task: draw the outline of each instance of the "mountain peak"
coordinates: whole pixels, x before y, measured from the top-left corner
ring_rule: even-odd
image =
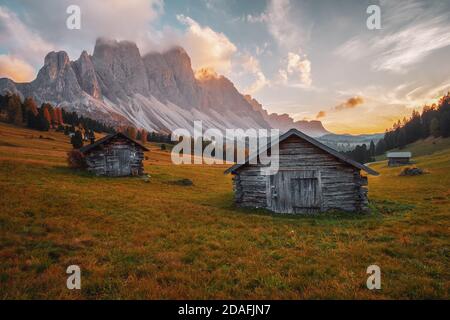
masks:
[[[95,45],[93,55],[94,58],[104,59],[107,60],[111,60],[113,55],[119,57],[125,56],[132,56],[141,58],[140,54],[139,49],[135,43],[130,41],[118,41],[113,39],[103,38],[98,38]]]
[[[83,50],[80,56],[80,59],[88,59],[89,57],[89,55],[86,50]]]
[[[137,46],[135,42],[126,40],[122,40],[120,41],[115,39],[103,37],[100,37],[96,39],[95,47],[100,46],[120,47],[121,46]]]
[[[57,69],[61,69],[65,66],[70,63],[70,60],[68,54],[64,51],[59,51],[57,52],[53,51],[48,53],[45,57],[44,61],[44,65],[49,66],[55,67]]]
[[[193,121],[200,119],[204,121],[205,127],[223,130],[227,128],[278,128],[284,132],[294,127],[308,134],[319,135],[325,131],[320,123],[311,123],[296,122],[288,115],[267,114],[260,103],[249,96],[243,96],[229,79],[218,74],[210,68],[203,68],[194,73],[188,53],[181,46],[174,47],[165,52],[151,52],[142,57],[138,48],[134,42],[113,40],[106,38],[98,38],[91,56],[84,50],[78,59],[71,62],[66,52],[51,52],[46,56],[44,65],[40,70],[36,79],[32,83],[18,84],[3,78],[0,82],[0,90],[16,91],[25,97],[32,96],[39,103],[48,101],[58,105],[62,105],[69,111],[75,111],[82,115],[87,115],[93,118],[118,125],[129,124],[152,131],[169,132],[177,128],[192,129]]]
[[[163,54],[163,55],[168,63],[170,64],[174,63],[174,64],[179,66],[192,73],[191,60],[189,56],[185,50],[181,47],[179,46],[175,46],[170,49],[164,53]]]
[[[184,48],[180,46],[174,46],[172,47],[165,52],[171,52],[176,53],[182,55],[188,55]]]

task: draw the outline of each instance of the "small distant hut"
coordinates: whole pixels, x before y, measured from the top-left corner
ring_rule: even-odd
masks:
[[[97,175],[112,176],[116,177],[120,176],[141,175],[144,173],[143,167],[144,151],[149,151],[146,147],[124,134],[119,132],[119,133],[108,135],[88,145],[83,146],[79,151],[84,155],[87,167],[87,170]]]
[[[388,166],[397,166],[406,165],[411,163],[411,156],[412,156],[411,152],[391,152],[387,153],[388,162]]]
[[[260,162],[258,157],[253,165],[249,159],[243,164],[236,164],[224,172],[234,174],[233,180],[235,195],[235,203],[239,206],[243,207],[264,208],[279,213],[313,213],[336,209],[346,211],[365,211],[368,205],[367,188],[368,181],[366,176],[361,176],[361,170],[373,175],[379,174],[368,167],[354,161],[314,139],[295,129],[291,129],[279,138],[279,170],[275,174],[267,175],[261,170],[264,166]],[[264,150],[258,151],[271,153],[271,147],[269,146]]]

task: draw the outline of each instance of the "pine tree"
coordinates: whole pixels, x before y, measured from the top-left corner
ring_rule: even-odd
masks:
[[[140,130],[137,130],[136,136],[136,140],[138,140],[138,141],[142,139],[141,132]]]
[[[38,107],[35,101],[32,97],[28,97],[24,100],[23,104],[26,111],[31,111],[36,117],[38,114]]]
[[[35,128],[36,116],[37,118],[38,112],[38,107],[35,101],[32,97],[26,97],[22,105],[23,113],[24,116],[23,119],[27,126],[31,128]]]
[[[7,110],[8,122],[12,123],[16,125],[22,125],[23,123],[23,118],[22,105],[20,97],[16,94],[14,94],[8,99]]]
[[[380,139],[382,140],[379,140],[376,146],[376,155],[381,155],[385,153],[386,151],[386,144],[384,139]]]
[[[398,133],[397,144],[400,149],[404,148],[407,143],[406,137],[406,133],[404,129],[402,128],[400,128]]]
[[[430,135],[432,135],[434,137],[439,137],[440,135],[440,129],[439,120],[437,118],[433,118],[431,121],[430,126]]]
[[[136,138],[136,130],[135,128],[130,126],[129,128],[128,126],[126,133],[128,136],[130,138],[135,140]]]
[[[83,145],[83,139],[82,134],[80,130],[77,130],[73,136],[71,138],[71,143],[74,149],[78,149],[82,147]]]
[[[58,108],[58,120],[60,124],[64,124],[63,117],[63,112],[62,108]]]
[[[52,118],[50,112],[50,108],[52,107],[48,104],[43,104],[41,107],[41,109],[44,111],[42,112],[45,119],[49,124],[52,124]]]
[[[142,129],[141,132],[141,139],[140,139],[143,144],[145,144],[147,141],[147,133],[145,129]]]
[[[60,123],[59,121],[58,108],[53,108],[51,113],[52,123],[56,125],[59,125]]]
[[[375,145],[373,141],[374,140],[371,140],[369,149],[370,157],[374,157],[375,155]]]
[[[42,131],[48,131],[50,127],[50,124],[44,115],[44,109],[43,111],[40,107],[38,116],[36,118],[36,129]]]
[[[33,129],[37,129],[37,116],[30,110],[28,110],[26,114],[26,123],[27,127]]]

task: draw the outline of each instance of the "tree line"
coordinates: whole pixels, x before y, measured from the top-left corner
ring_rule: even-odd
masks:
[[[62,108],[53,106],[49,103],[42,103],[40,107],[32,97],[26,97],[23,102],[19,95],[8,93],[4,95],[0,95],[0,120],[19,126],[25,126],[31,129],[42,131],[48,131],[52,129],[63,132],[66,135],[70,135],[72,144],[75,149],[81,148],[85,141],[94,140],[95,136],[94,132],[101,132],[111,134],[116,132],[115,128],[96,120],[83,116],[81,116],[74,112],[67,111]],[[172,144],[171,135],[157,132],[148,132],[144,129],[137,129],[132,126],[118,127],[118,130],[126,134],[131,138],[143,142],[153,142],[162,143],[162,148],[166,149],[164,144]]]
[[[363,163],[374,161],[375,156],[384,154],[386,151],[398,148],[402,149],[407,145],[416,141],[430,137],[443,137],[445,138],[450,136],[450,92],[439,99],[438,103],[430,106],[425,105],[422,110],[422,114],[418,111],[414,110],[411,116],[395,123],[392,128],[386,130],[383,138],[378,141],[376,145],[372,141],[369,147],[365,145],[356,146],[354,150],[344,153],[354,160]]]
[[[23,102],[18,94],[9,94],[4,95],[0,95],[0,119],[6,122],[42,131],[47,131],[51,128],[62,131],[66,128],[71,132],[75,132],[74,128],[79,127],[89,131],[111,133],[116,132],[114,128],[92,119],[78,115],[74,112],[66,112],[63,108],[55,107],[49,103],[42,103],[40,107],[32,97],[25,98]]]

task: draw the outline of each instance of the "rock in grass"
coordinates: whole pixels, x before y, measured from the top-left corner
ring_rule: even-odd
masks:
[[[405,167],[400,174],[400,176],[412,176],[421,175],[425,173],[425,171],[419,168],[415,167]]]
[[[193,183],[190,179],[185,178],[177,180],[168,182],[171,184],[183,186],[192,186],[193,184]]]

